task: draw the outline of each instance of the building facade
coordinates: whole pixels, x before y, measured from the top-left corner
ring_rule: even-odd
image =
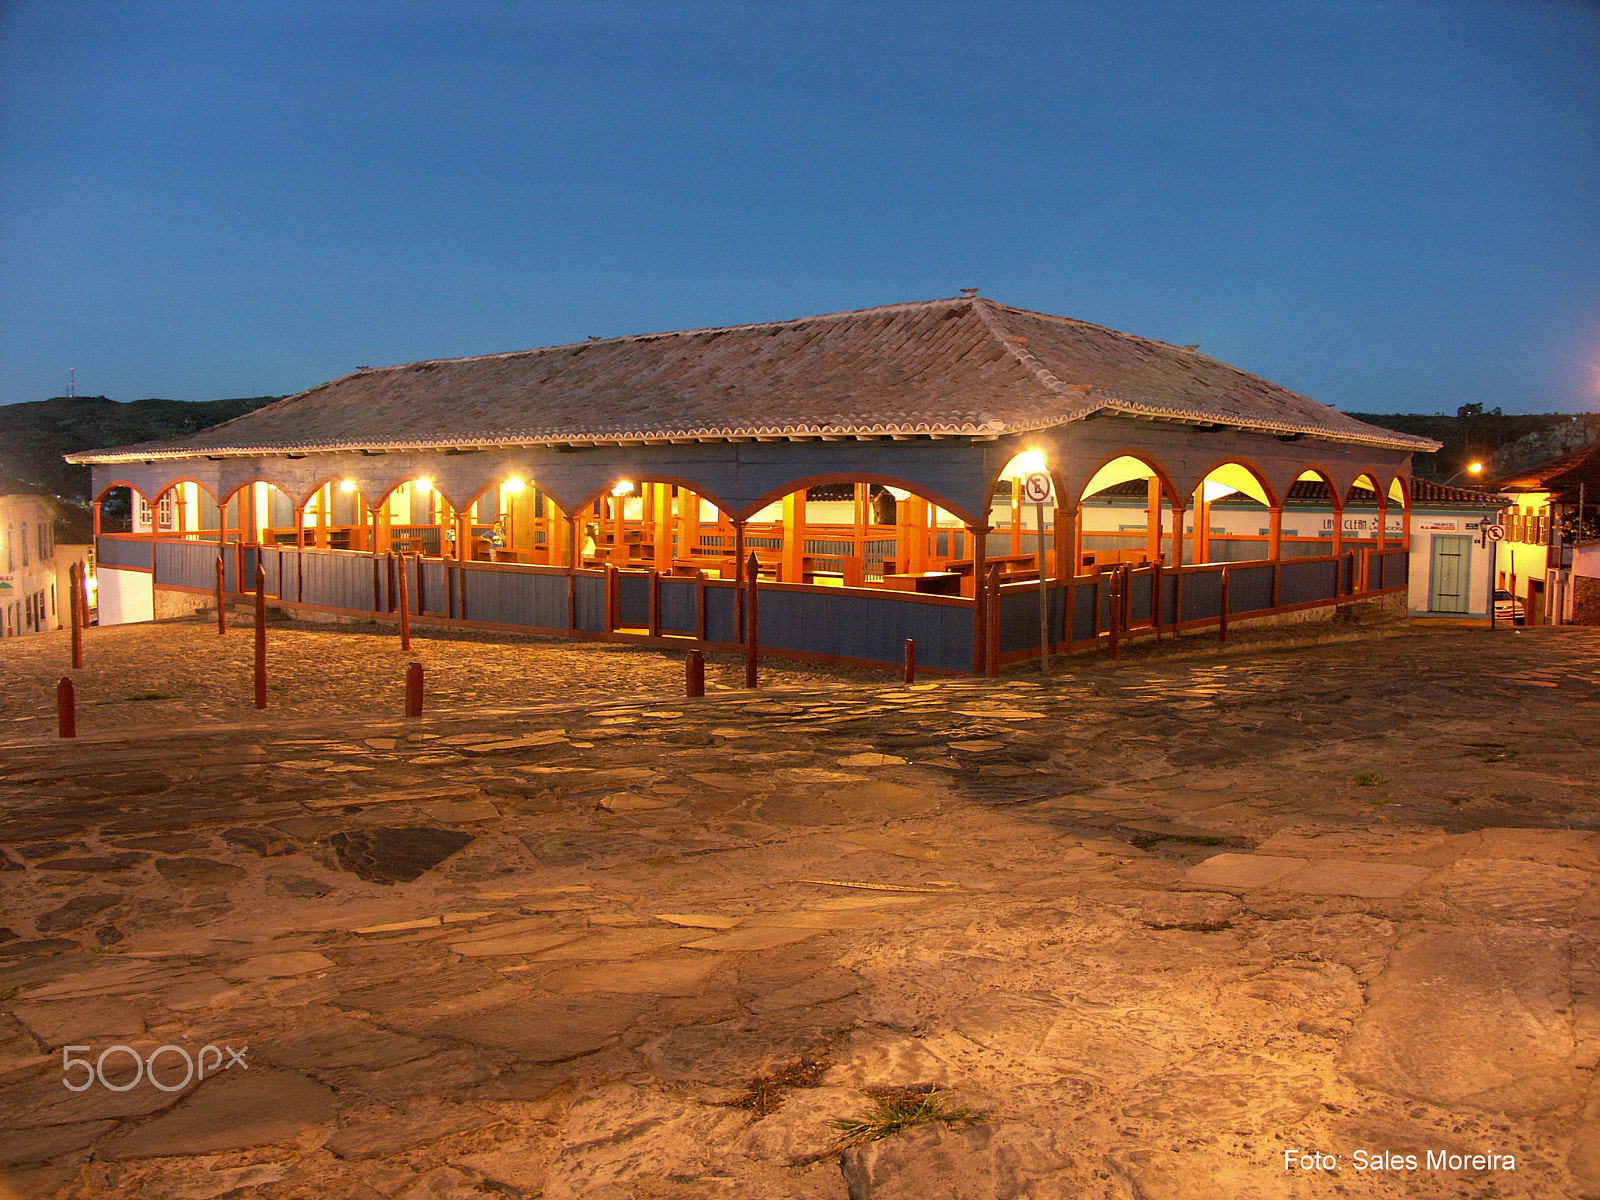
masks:
[[[56,503],[49,497],[21,494],[0,496],[0,604],[0,636],[15,637],[61,628],[57,598],[66,596],[64,582],[58,585],[55,534]]]

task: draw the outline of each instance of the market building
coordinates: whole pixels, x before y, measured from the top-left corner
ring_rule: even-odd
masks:
[[[92,466],[96,501],[128,488],[128,528],[99,528],[102,621],[139,618],[210,590],[220,548],[227,590],[246,587],[261,563],[271,596],[291,610],[394,616],[403,572],[408,605],[423,619],[581,636],[730,648],[744,639],[744,572],[753,553],[762,589],[758,638],[764,652],[886,666],[910,637],[925,669],[975,672],[1038,652],[1041,574],[1051,646],[1072,649],[1108,634],[1196,628],[1230,614],[1257,617],[1407,591],[1411,457],[1438,444],[1372,426],[1187,348],[964,295],[954,298],[745,326],[601,339],[572,345],[358,371],[190,437],[69,456]],[[1284,528],[1306,484],[1323,488],[1327,525]],[[1050,486],[1042,511],[1023,497],[1023,479],[1042,472]]]

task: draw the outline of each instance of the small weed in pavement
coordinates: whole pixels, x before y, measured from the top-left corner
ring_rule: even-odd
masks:
[[[1361,772],[1354,775],[1353,781],[1357,786],[1364,787],[1378,786],[1387,782],[1386,778],[1379,774],[1371,772]]]
[[[781,1106],[787,1091],[796,1088],[816,1088],[828,1066],[825,1062],[803,1060],[783,1068],[769,1075],[757,1077],[750,1081],[744,1094],[729,1103],[730,1107],[744,1108],[753,1112],[758,1118],[766,1116]]]
[[[171,694],[164,693],[159,691],[142,691],[134,694],[127,698],[131,701],[155,701],[166,700],[174,698]]]
[[[839,1119],[829,1122],[830,1126],[840,1132],[833,1151],[843,1150],[887,1137],[917,1125],[938,1122],[950,1126],[964,1126],[982,1123],[987,1115],[963,1106],[945,1108],[944,1099],[948,1094],[936,1088],[919,1089],[885,1089],[869,1092],[877,1102],[876,1107],[864,1117]]]

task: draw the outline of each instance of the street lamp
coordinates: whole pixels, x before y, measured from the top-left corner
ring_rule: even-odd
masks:
[[[1476,479],[1484,472],[1484,462],[1474,460],[1461,470],[1457,472],[1444,482],[1446,487],[1464,474],[1469,474]]]

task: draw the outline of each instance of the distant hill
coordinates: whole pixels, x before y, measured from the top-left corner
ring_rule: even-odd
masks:
[[[79,396],[8,405],[0,409],[6,437],[0,443],[0,474],[27,489],[59,496],[67,500],[87,502],[90,490],[90,468],[65,464],[63,454],[186,435],[247,413],[282,397],[270,396],[195,402],[150,398],[120,404],[105,397]]]
[[[1405,414],[1349,413],[1354,418],[1398,432],[1431,438],[1444,444],[1436,454],[1417,454],[1414,459],[1414,472],[1420,477],[1438,481],[1449,479],[1475,460],[1485,462],[1484,478],[1525,468],[1572,451],[1600,439],[1600,413],[1570,414],[1505,414],[1495,411],[1457,416]],[[1471,477],[1463,473],[1458,483],[1471,484]]]

